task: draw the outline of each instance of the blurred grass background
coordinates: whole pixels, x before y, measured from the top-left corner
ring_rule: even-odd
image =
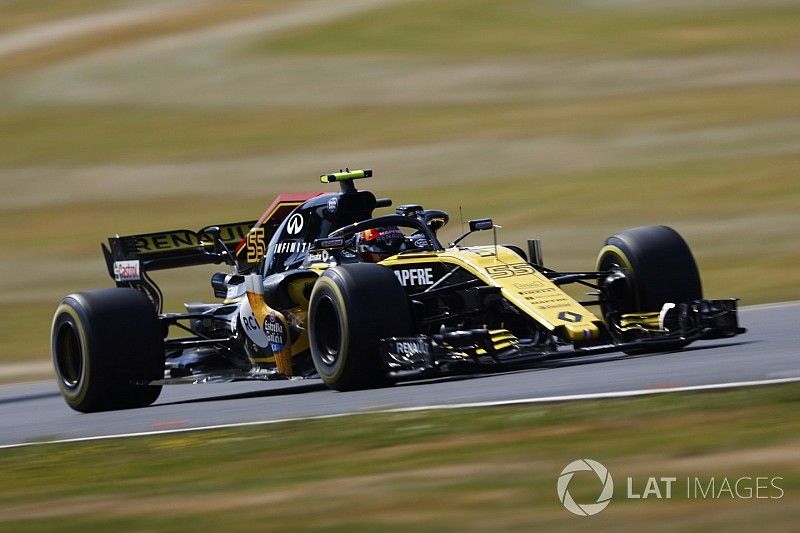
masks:
[[[341,418],[295,421],[248,428],[234,428],[2,450],[0,457],[0,527],[8,531],[64,531],[66,523],[80,531],[280,531],[311,530],[338,531],[792,531],[800,510],[800,466],[798,455],[800,420],[796,415],[800,385],[793,384],[741,390],[667,394],[636,398],[386,414],[367,414]],[[576,458],[600,460],[614,477],[614,498],[606,510],[588,520],[571,515],[559,503],[555,484],[561,470]],[[641,494],[649,477],[677,477],[669,499],[627,499],[627,478],[631,476],[633,494]],[[600,490],[596,476],[577,474],[569,484],[570,494],[580,503],[594,502]],[[758,500],[755,496],[756,477],[773,478],[780,491],[762,479]],[[707,498],[697,496],[695,477],[703,488],[715,483]],[[724,478],[739,497],[722,492]]]
[[[435,0],[276,0],[0,1],[0,361],[46,360],[51,312],[66,292],[111,285],[97,244],[113,233],[135,233],[255,218],[281,192],[325,190],[315,179],[322,172],[342,168],[374,167],[377,176],[367,186],[378,195],[449,210],[454,222],[444,237],[457,234],[459,205],[467,218],[490,216],[503,225],[502,240],[512,243],[542,237],[547,265],[567,269],[592,268],[599,245],[611,232],[652,222],[672,225],[686,237],[696,254],[708,297],[739,296],[744,304],[800,299],[800,2],[767,0],[617,0],[609,1]],[[209,299],[208,268],[162,274],[174,310],[182,301]]]

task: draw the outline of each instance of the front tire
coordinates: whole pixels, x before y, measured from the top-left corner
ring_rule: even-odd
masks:
[[[310,347],[313,363],[321,379],[331,388],[342,391],[379,387],[388,384],[386,370],[379,354],[380,339],[395,336],[408,336],[412,334],[412,319],[406,294],[391,269],[377,264],[364,263],[340,266],[328,269],[317,281],[311,294],[309,310],[309,331]]]
[[[67,404],[76,411],[91,412],[141,407],[153,404],[160,394],[162,387],[143,384],[163,377],[164,362],[163,327],[152,304],[144,294],[134,289],[116,288],[95,290],[72,294],[63,299],[56,311],[52,327],[51,350],[59,389]]]
[[[613,273],[603,284],[601,310],[612,335],[619,342],[635,340],[643,335],[636,332],[622,332],[616,326],[622,314],[648,313],[660,311],[665,303],[686,303],[702,299],[702,287],[696,262],[686,242],[674,229],[664,226],[644,226],[620,232],[607,239],[598,256],[596,269]],[[640,348],[634,353],[643,353]]]

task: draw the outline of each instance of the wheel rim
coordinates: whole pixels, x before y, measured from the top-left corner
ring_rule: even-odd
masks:
[[[612,336],[620,342],[624,342],[632,340],[632,333],[626,333],[619,330],[619,322],[623,314],[632,312],[634,306],[631,294],[634,289],[631,285],[631,281],[629,275],[629,270],[623,265],[621,260],[613,254],[604,255],[598,265],[598,270],[620,273],[624,276],[627,288],[626,290],[627,294],[620,298],[619,295],[613,295],[607,294],[600,306],[603,316]]]
[[[338,317],[334,303],[330,297],[326,295],[321,298],[318,302],[315,311],[315,347],[323,363],[329,366],[333,366],[339,358],[341,342],[341,332]]]
[[[56,337],[56,360],[57,370],[60,378],[65,387],[69,389],[74,389],[78,386],[83,370],[83,354],[79,336],[73,324],[66,320],[59,326]]]
[[[622,274],[625,278],[628,294],[631,295],[634,289],[631,284],[628,270],[616,256],[612,254],[607,254],[601,260],[598,266],[598,270],[603,271],[608,271]],[[626,296],[623,301],[613,299],[609,299],[601,304],[601,309],[604,315],[611,313],[620,315],[624,313],[633,311],[633,305],[632,296]]]

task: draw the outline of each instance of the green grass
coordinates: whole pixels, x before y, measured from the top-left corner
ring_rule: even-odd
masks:
[[[800,469],[796,460],[800,420],[795,415],[800,395],[798,384],[763,388],[699,394],[673,394],[636,399],[398,414],[379,414],[232,429],[0,451],[4,482],[0,490],[0,523],[4,529],[17,531],[58,529],[65,523],[83,530],[103,530],[114,527],[184,531],[222,527],[227,530],[320,528],[332,530],[401,529],[429,530],[494,529],[526,530],[544,528],[587,530],[629,528],[665,529],[782,528],[796,520],[800,511],[795,493],[800,489]],[[607,509],[592,519],[575,518],[561,507],[556,496],[556,478],[566,464],[584,456],[602,462],[615,478],[615,498]],[[782,500],[687,499],[685,485],[686,477],[737,479],[741,476],[781,476]],[[631,476],[640,491],[649,476],[677,476],[673,500],[626,500],[626,477]],[[578,475],[570,486],[576,499],[591,498],[596,486]]]
[[[459,141],[534,139],[544,135],[599,139],[642,129],[642,134],[689,134],[701,128],[742,127],[752,123],[785,120],[788,112],[797,114],[800,84],[743,86],[726,91],[724,100],[716,89],[699,89],[556,101],[511,101],[503,103],[351,107],[327,109],[264,108],[258,109],[166,109],[156,106],[117,107],[110,105],[73,105],[0,108],[0,132],[6,140],[0,147],[0,168],[48,164],[67,165],[201,160],[288,153],[308,150],[335,151]]]
[[[40,23],[50,22],[83,15],[96,13],[99,7],[110,9],[124,5],[128,3],[121,0],[104,0],[101,4],[96,0],[5,0],[2,4],[2,17],[0,17],[0,31],[8,31]]]
[[[299,30],[281,39],[269,39],[259,46],[266,53],[298,53],[330,55],[349,54],[370,54],[442,56],[464,58],[524,55],[595,58],[619,56],[695,55],[709,52],[751,50],[789,43],[800,44],[798,29],[800,9],[796,4],[764,5],[758,2],[748,2],[727,6],[684,3],[680,9],[667,3],[653,2],[639,9],[635,4],[621,3],[615,7],[604,2],[578,2],[514,0],[487,2],[483,0],[449,0],[433,2],[412,2],[383,10],[380,16],[369,13],[343,23],[325,24]]]
[[[62,38],[55,47],[49,42],[36,46],[28,46],[0,60],[0,77],[14,75],[61,63],[90,54],[126,45],[134,45],[148,39],[157,38],[210,27],[218,24],[243,20],[256,16],[262,16],[285,4],[286,0],[232,0],[224,3],[202,2],[195,5],[187,4],[181,6],[165,4],[166,11],[159,13],[157,6],[148,6],[149,2],[138,2],[138,6],[118,1],[101,3],[90,0],[75,0],[51,2],[13,0],[4,6],[3,17],[0,21],[0,31],[32,27],[36,30],[36,24],[64,20],[81,19],[80,15],[106,15],[112,18],[110,22],[100,22],[100,26]],[[148,14],[146,7],[156,8]]]
[[[546,263],[560,269],[591,269],[600,242],[616,230],[649,223],[671,224],[688,239],[699,262],[707,296],[740,296],[743,305],[799,298],[798,249],[800,82],[795,69],[800,40],[796,2],[647,2],[643,3],[486,1],[384,2],[369,10],[338,16],[339,3],[314,13],[328,19],[271,30],[269,13],[294,13],[303,6],[282,0],[186,4],[149,23],[137,22],[90,31],[0,59],[0,273],[0,361],[45,360],[52,309],[65,293],[110,284],[97,244],[109,236],[256,218],[277,193],[327,189],[314,181],[319,172],[342,167],[375,167],[377,177],[367,186],[381,196],[449,210],[455,222],[461,205],[467,218],[491,216],[503,227],[502,240],[522,244],[527,237],[543,238]],[[110,9],[122,4],[67,2],[4,2],[0,32]],[[209,298],[208,269],[164,274],[170,309],[179,309],[182,302]],[[447,241],[459,230],[456,222],[443,233]]]

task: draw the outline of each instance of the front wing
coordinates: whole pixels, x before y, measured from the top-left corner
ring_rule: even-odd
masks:
[[[739,326],[735,299],[721,300],[703,300],[671,306],[660,321],[669,323],[668,329],[649,332],[635,340],[583,346],[566,346],[553,343],[544,344],[517,338],[508,331],[482,329],[451,331],[433,335],[420,335],[412,337],[393,337],[381,341],[381,357],[392,375],[399,376],[413,374],[432,375],[476,371],[506,370],[531,366],[544,361],[563,359],[623,351],[628,353],[677,350],[697,340],[731,337],[747,331]]]

